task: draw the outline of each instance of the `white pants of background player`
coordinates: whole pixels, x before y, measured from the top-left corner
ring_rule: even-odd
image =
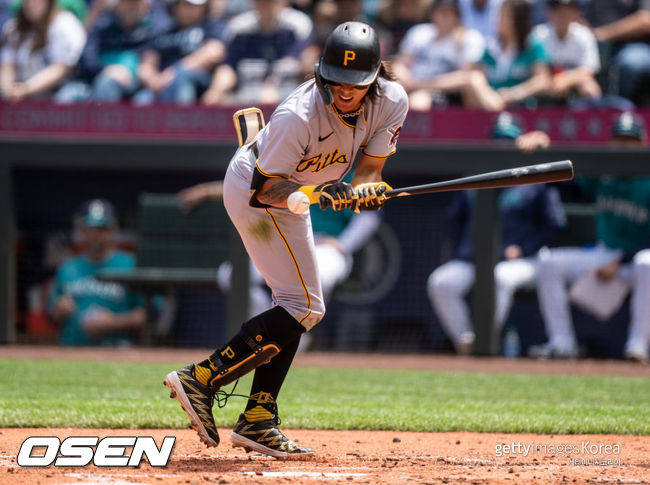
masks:
[[[328,244],[320,244],[316,241],[315,252],[324,299],[327,302],[334,288],[349,276],[352,266],[352,258]],[[250,260],[249,311],[249,318],[259,314],[271,308],[272,303],[270,294],[266,287],[263,276]],[[232,263],[225,262],[220,265],[217,275],[217,283],[222,292],[229,292],[231,287]]]
[[[602,246],[591,248],[554,248],[540,252],[538,275],[538,298],[550,345],[554,349],[567,353],[577,354],[577,343],[572,322],[567,286],[574,282],[587,272],[598,268],[620,258],[622,252]],[[631,321],[624,353],[633,352],[647,355],[650,336],[650,250],[643,250],[636,254],[631,264],[623,265],[618,277],[632,286],[631,309]]]
[[[470,311],[465,298],[475,282],[475,268],[473,263],[461,260],[452,260],[435,269],[429,277],[427,287],[430,301],[440,321],[441,325],[457,350],[464,352],[463,346],[472,343],[474,336],[474,332],[470,317]],[[522,258],[499,262],[495,267],[494,271],[496,290],[495,313],[495,323],[500,331],[511,309],[515,291],[522,286],[535,283],[536,273],[536,258]]]

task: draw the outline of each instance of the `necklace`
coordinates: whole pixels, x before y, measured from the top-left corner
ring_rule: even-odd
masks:
[[[339,116],[343,118],[347,118],[359,116],[364,110],[364,105],[361,105],[356,111],[347,113],[343,113],[339,112]]]

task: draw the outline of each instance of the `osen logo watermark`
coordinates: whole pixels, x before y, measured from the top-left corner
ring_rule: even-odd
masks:
[[[160,467],[166,466],[168,462],[175,443],[176,437],[166,436],[159,449],[153,437],[147,436],[111,436],[101,439],[96,436],[75,436],[66,438],[62,442],[57,436],[33,436],[28,438],[22,443],[17,458],[18,465],[24,467],[69,466],[86,466],[92,462],[95,466],[128,467],[138,467],[145,455],[151,466]],[[127,448],[132,448],[128,454]]]

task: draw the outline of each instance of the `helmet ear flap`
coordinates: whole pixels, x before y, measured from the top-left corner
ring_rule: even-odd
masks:
[[[323,78],[320,73],[319,64],[317,63],[314,68],[314,78],[318,89],[326,106],[332,104],[333,100],[330,90],[326,87],[325,82]]]

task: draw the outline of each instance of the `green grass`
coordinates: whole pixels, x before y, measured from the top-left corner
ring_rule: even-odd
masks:
[[[650,435],[650,379],[622,377],[586,377],[551,375],[523,375],[417,371],[295,368],[288,377],[279,401],[283,426],[317,429],[370,429],[428,431],[461,431],[556,433],[616,433]],[[162,383],[165,374],[183,363],[164,364],[0,359],[0,427],[35,427],[186,428],[188,421],[177,402],[170,399]],[[226,408],[213,411],[218,426],[232,426],[244,404],[244,399],[233,397]],[[237,392],[247,393],[250,385],[250,375],[239,383]]]

